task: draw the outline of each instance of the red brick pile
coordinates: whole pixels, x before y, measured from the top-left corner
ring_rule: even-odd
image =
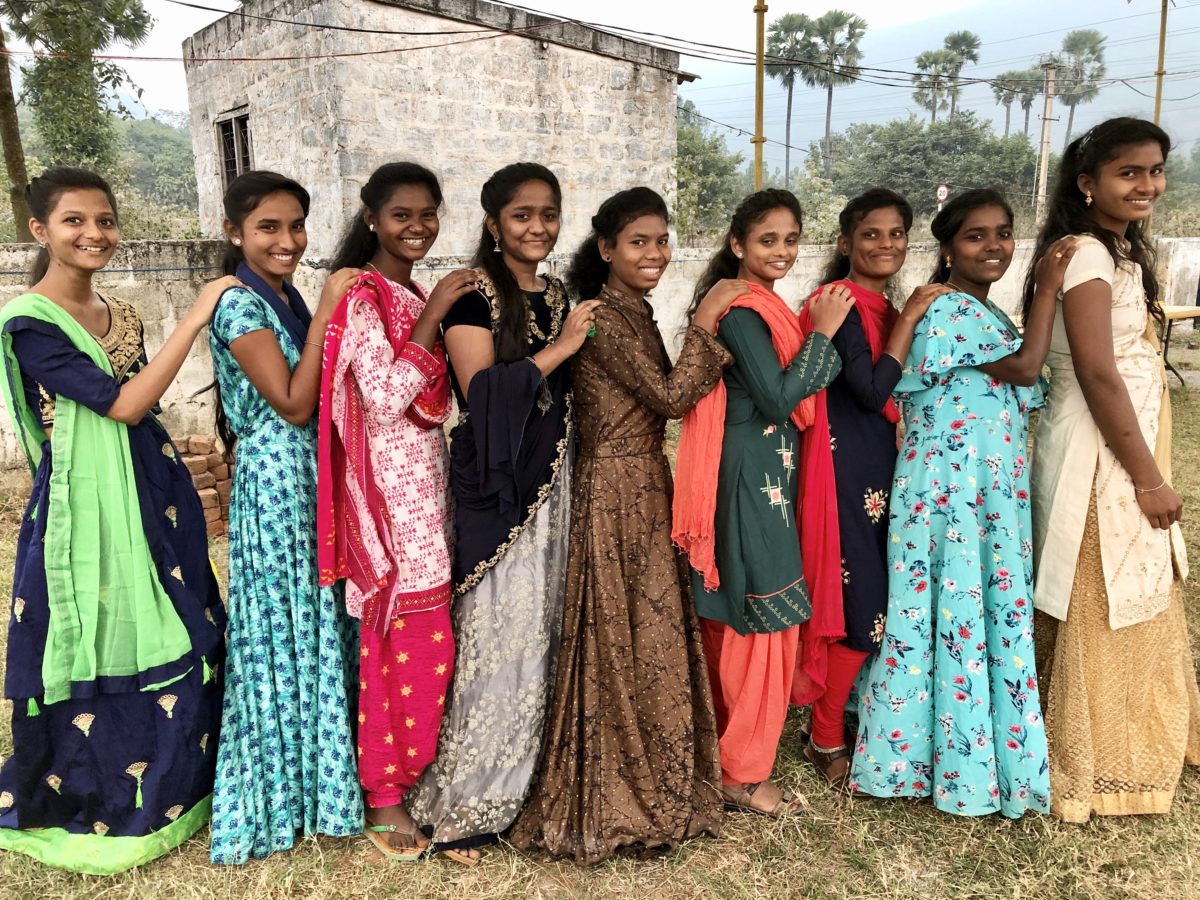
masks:
[[[228,515],[231,487],[231,467],[226,462],[216,437],[203,435],[193,435],[187,438],[177,440],[176,444],[182,455],[182,460],[191,474],[203,508],[209,537],[227,534]]]

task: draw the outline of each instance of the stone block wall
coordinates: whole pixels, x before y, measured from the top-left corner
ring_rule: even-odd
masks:
[[[191,475],[202,506],[209,536],[213,537],[224,535],[227,531],[232,481],[232,467],[226,460],[219,441],[215,436],[199,434],[184,438],[174,439],[182,460]]]
[[[360,207],[358,192],[376,166],[397,159],[411,159],[431,167],[441,178],[446,201],[437,253],[453,256],[471,254],[480,232],[479,188],[493,171],[509,163],[527,159],[548,165],[561,180],[566,210],[560,247],[571,248],[587,233],[590,215],[609,194],[634,184],[645,184],[673,196],[678,54],[482,0],[253,0],[242,7],[255,14],[392,31],[468,30],[467,34],[426,37],[322,31],[268,23],[231,14],[186,41],[184,55],[245,57],[324,53],[322,62],[194,62],[186,66],[202,225],[214,237],[220,228],[221,172],[214,118],[240,105],[248,109],[255,167],[276,169],[300,180],[313,195],[309,255],[331,257],[347,221]],[[478,33],[479,25],[527,30],[523,35]],[[439,44],[424,50],[403,48]]]

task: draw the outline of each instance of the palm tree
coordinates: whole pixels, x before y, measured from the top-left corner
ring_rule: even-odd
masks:
[[[1010,133],[1011,115],[1012,104],[1021,96],[1023,85],[1020,79],[1025,75],[1023,71],[1012,70],[1000,74],[991,81],[993,93],[996,103],[1005,109],[1005,122],[1004,137],[1008,137]]]
[[[1024,114],[1024,124],[1023,133],[1027,138],[1029,133],[1031,109],[1037,97],[1044,92],[1045,74],[1040,68],[1031,68],[1019,74],[1020,83],[1019,102]]]
[[[1060,87],[1057,92],[1063,103],[1070,108],[1064,147],[1070,143],[1076,107],[1081,103],[1091,102],[1099,93],[1099,81],[1105,75],[1104,50],[1105,36],[1095,29],[1079,29],[1068,33],[1064,38],[1059,58],[1061,68],[1059,72]]]
[[[931,124],[936,123],[937,111],[946,109],[949,105],[947,97],[951,92],[955,70],[958,65],[958,57],[951,51],[944,49],[923,51],[914,61],[920,73],[912,75],[912,81],[917,88],[913,93],[913,97],[919,105],[931,112]]]
[[[834,87],[854,81],[862,55],[860,43],[868,27],[866,21],[857,15],[841,10],[830,10],[811,22],[806,51],[803,58],[807,64],[801,70],[801,78],[808,86],[826,89],[827,93],[823,158],[825,178],[830,178],[832,165],[831,116]]]
[[[944,49],[954,54],[958,61],[957,67],[952,75],[952,85],[950,91],[950,116],[955,115],[957,100],[960,90],[958,83],[959,76],[966,63],[978,63],[981,40],[978,35],[968,30],[960,30],[947,35],[944,40]]]
[[[784,178],[785,188],[790,186],[790,160],[793,95],[799,69],[798,60],[806,58],[810,47],[808,35],[813,25],[812,19],[804,14],[790,13],[782,16],[771,24],[768,34],[766,51],[767,57],[788,61],[766,65],[767,74],[780,82],[787,92],[787,107],[785,125],[785,159]]]

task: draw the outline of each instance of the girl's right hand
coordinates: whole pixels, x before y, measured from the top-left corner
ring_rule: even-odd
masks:
[[[575,306],[568,315],[564,323],[559,338],[553,343],[561,349],[572,355],[580,349],[587,338],[588,332],[595,324],[595,310],[603,304],[601,300],[589,300]]]
[[[935,299],[955,290],[944,284],[926,284],[917,287],[910,295],[904,305],[900,315],[914,324],[924,316]]]
[[[812,322],[813,330],[824,334],[831,339],[838,330],[855,303],[853,295],[844,284],[831,283],[824,286],[819,293],[807,303]]]
[[[1066,236],[1054,242],[1035,264],[1034,281],[1037,288],[1057,296],[1062,287],[1066,271],[1077,246],[1077,239],[1073,236]]]
[[[1157,489],[1136,493],[1137,504],[1153,527],[1166,530],[1171,524],[1182,520],[1183,501],[1173,489],[1169,483]]]
[[[338,304],[358,278],[364,273],[364,269],[347,267],[333,272],[325,282],[314,318],[321,319],[327,322],[331,317]]]
[[[205,324],[210,322],[214,314],[216,306],[224,292],[235,287],[244,287],[243,283],[235,276],[224,276],[208,283],[201,291],[193,305],[191,311]]]

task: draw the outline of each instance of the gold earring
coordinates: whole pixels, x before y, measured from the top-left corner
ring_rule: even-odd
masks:
[[[1085,193],[1085,204],[1090,207],[1093,202],[1093,196],[1091,191],[1087,190]]]
[[[947,267],[951,267],[952,265],[952,257],[946,255],[945,259],[945,263]]]

